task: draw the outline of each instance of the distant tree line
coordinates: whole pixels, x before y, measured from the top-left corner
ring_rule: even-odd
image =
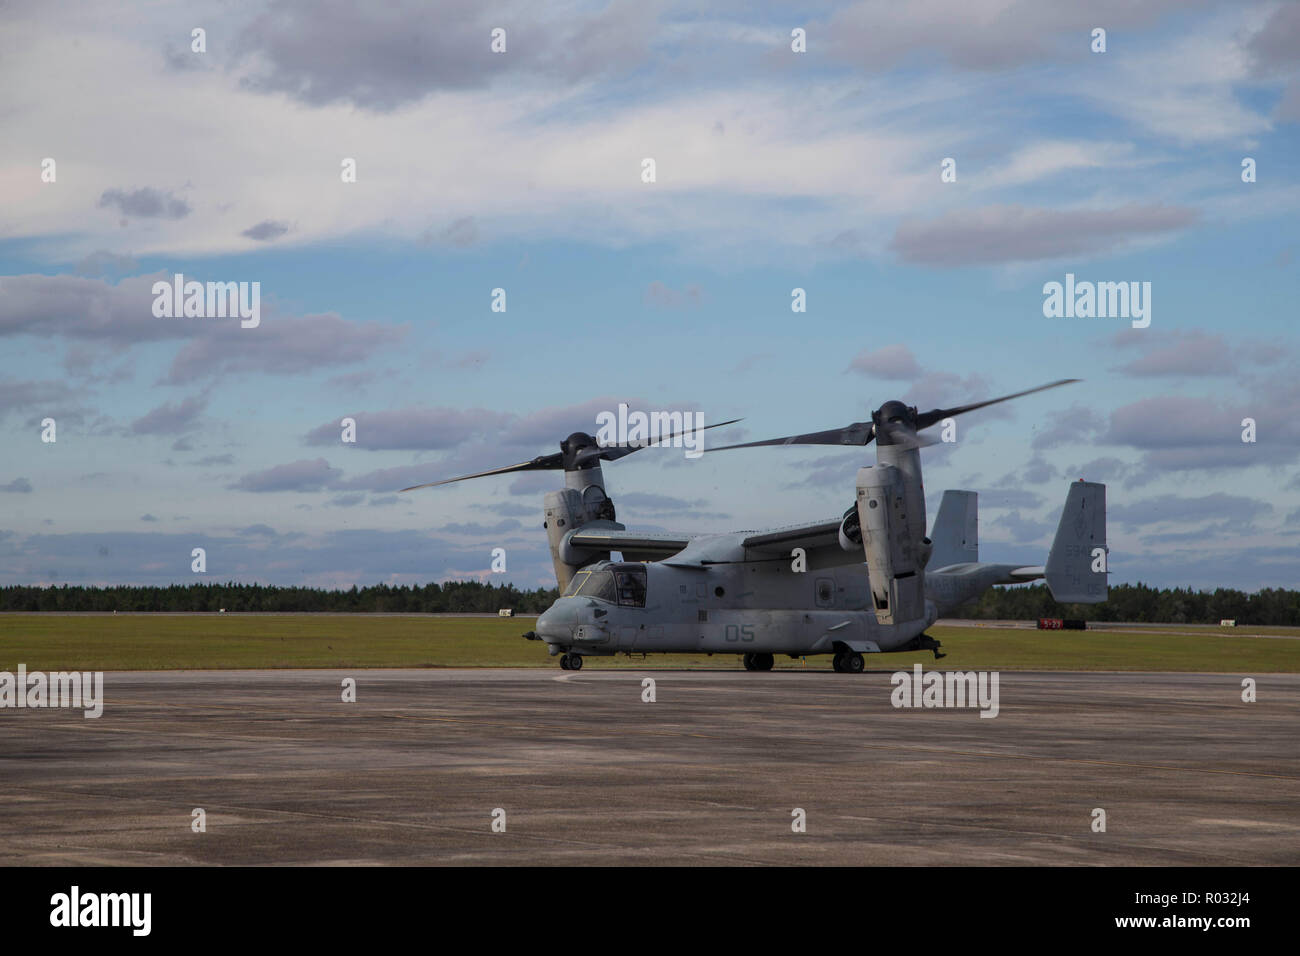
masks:
[[[982,619],[1026,620],[1046,617],[1103,621],[1218,624],[1221,619],[1235,619],[1240,625],[1277,625],[1300,626],[1300,590],[1266,589],[1253,593],[1221,588],[1211,591],[1174,588],[1160,589],[1139,583],[1111,585],[1107,602],[1098,605],[1060,604],[1053,600],[1045,585],[989,589],[977,602],[963,606],[952,616]]]
[[[521,591],[510,585],[470,581],[410,586],[378,585],[340,590],[230,583],[177,585],[162,587],[128,586],[104,587],[61,586],[55,587],[7,586],[0,589],[0,611],[109,611],[240,612],[284,612],[493,613],[502,608],[513,608],[517,614],[539,614],[558,598],[556,588]],[[1253,593],[1230,590],[1157,589],[1140,583],[1112,585],[1107,603],[1096,605],[1059,605],[1043,585],[991,588],[977,601],[961,607],[953,616],[983,619],[1031,620],[1041,617],[1160,623],[1217,623],[1224,618],[1236,619],[1240,625],[1300,625],[1300,590],[1266,589]]]
[[[234,583],[175,585],[164,587],[130,586],[100,587],[67,586],[47,587],[11,586],[0,588],[0,611],[27,611],[214,612],[223,609],[229,612],[319,612],[494,613],[502,608],[513,608],[517,614],[536,614],[546,609],[559,596],[556,588],[522,591],[509,584],[496,585],[472,581],[410,586],[375,585],[359,589],[339,590]]]

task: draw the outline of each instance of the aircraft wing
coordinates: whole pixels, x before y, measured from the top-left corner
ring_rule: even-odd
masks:
[[[743,539],[742,545],[747,549],[770,553],[778,553],[788,555],[793,548],[800,547],[809,550],[832,546],[839,550],[838,533],[842,519],[823,521],[786,527],[752,534]]]
[[[849,553],[842,549],[839,542],[839,533],[842,517],[748,534],[741,542],[747,560],[791,560],[793,549],[800,548],[805,552],[808,570],[863,563],[864,555],[860,547]]]
[[[715,565],[744,563],[754,561],[791,561],[793,548],[804,549],[808,571],[863,562],[861,551],[846,552],[840,547],[838,534],[840,518],[762,531],[741,531],[722,534],[692,536],[689,545],[663,562],[676,567],[699,569]],[[663,535],[663,539],[671,539],[672,535]]]
[[[670,556],[683,550],[694,536],[674,533],[639,532],[609,528],[577,529],[568,536],[569,543],[576,548],[604,551],[620,551],[626,560],[634,561],[655,560]]]
[[[860,551],[844,552],[839,545],[838,534],[841,519],[833,519],[758,532],[739,532],[723,535],[697,535],[673,533],[639,532],[606,527],[586,527],[571,532],[566,540],[569,546],[588,551],[620,551],[626,560],[663,560],[678,556],[690,546],[689,557],[680,557],[681,562],[667,561],[675,566],[694,567],[767,558],[775,560],[789,559],[794,548],[804,548],[811,569],[863,562]]]

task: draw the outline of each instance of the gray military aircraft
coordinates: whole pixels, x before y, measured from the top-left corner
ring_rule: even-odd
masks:
[[[545,495],[544,522],[561,595],[525,637],[545,642],[564,669],[581,669],[584,656],[623,653],[738,653],[748,670],[770,671],[778,653],[793,658],[830,653],[836,671],[858,673],[865,669],[864,653],[930,650],[940,657],[939,643],[924,632],[941,614],[998,583],[1016,583],[1044,577],[1057,600],[1092,603],[1106,599],[1106,578],[1091,570],[1094,548],[1105,549],[1104,485],[1074,483],[1046,567],[979,564],[974,493],[958,492],[941,507],[933,540],[925,535],[925,506],[919,450],[928,443],[917,432],[953,416],[1076,380],[1064,380],[993,400],[923,413],[896,400],[879,407],[868,421],[829,431],[728,447],[800,444],[876,445],[877,464],[858,470],[855,503],[841,518],[768,530],[697,535],[630,531],[616,520],[614,505],[606,493],[600,464],[677,436],[624,445],[603,445],[580,431],[561,442],[560,452],[485,472],[414,486],[403,491],[514,471],[564,470],[565,488]],[[937,549],[941,563],[933,573],[926,570]]]

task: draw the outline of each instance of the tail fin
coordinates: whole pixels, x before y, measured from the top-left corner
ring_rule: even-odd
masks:
[[[1045,569],[1045,579],[1054,599],[1062,603],[1102,603],[1108,597],[1105,501],[1105,484],[1079,481],[1071,485]]]
[[[978,494],[971,491],[946,490],[943,495],[931,535],[933,547],[928,565],[930,569],[936,570],[953,565],[978,561]]]

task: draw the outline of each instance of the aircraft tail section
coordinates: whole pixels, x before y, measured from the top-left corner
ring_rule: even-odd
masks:
[[[971,491],[946,490],[943,495],[930,537],[934,545],[928,567],[936,570],[953,565],[978,562],[978,494]]]
[[[1046,582],[1054,599],[1061,603],[1102,603],[1108,597],[1105,501],[1105,484],[1079,481],[1071,485],[1045,569]]]

